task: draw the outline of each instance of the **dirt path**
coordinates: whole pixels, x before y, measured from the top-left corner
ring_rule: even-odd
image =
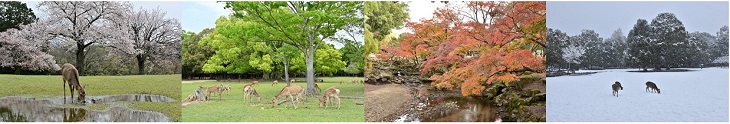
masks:
[[[395,84],[389,84],[377,85],[365,84],[365,94],[366,98],[365,107],[365,120],[368,122],[393,121],[395,118],[392,117],[398,117],[398,114],[408,109],[412,101],[414,101],[414,96],[410,92],[410,88],[406,86]]]
[[[184,80],[183,79],[182,84],[192,83],[207,82],[216,81],[214,80]]]

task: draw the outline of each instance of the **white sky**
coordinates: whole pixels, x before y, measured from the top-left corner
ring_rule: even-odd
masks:
[[[141,7],[145,9],[153,9],[159,7],[159,9],[166,12],[166,13],[165,17],[169,18],[173,18],[180,19],[181,15],[181,11],[182,9],[179,3],[180,2],[166,1],[132,1],[133,7],[134,5],[134,10],[139,10],[140,6]],[[44,16],[45,14],[44,12],[40,12],[36,5],[41,2],[43,1],[22,1],[20,2],[26,3],[29,8],[32,8],[33,12],[40,18]]]
[[[406,1],[408,2],[409,10],[409,16],[411,16],[407,19],[410,21],[417,21],[423,18],[424,19],[429,19],[433,17],[433,14],[436,9],[436,8],[445,6],[446,5],[440,2],[436,2],[432,3],[431,1]],[[405,28],[400,28],[402,29],[397,29],[393,30],[393,33],[398,34],[400,34],[405,32],[409,32],[412,30]]]

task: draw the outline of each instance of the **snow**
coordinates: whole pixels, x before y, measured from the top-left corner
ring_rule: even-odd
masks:
[[[628,122],[667,121],[728,121],[728,68],[705,68],[703,69],[690,69],[696,71],[682,72],[660,72],[648,73],[632,72],[640,69],[611,69],[604,72],[589,75],[549,77],[547,79],[547,90],[548,94],[547,105],[547,121],[570,122],[583,121],[602,122],[611,121]],[[653,81],[661,90],[661,94],[645,92],[645,81]],[[620,81],[625,90],[619,90],[619,97],[612,96],[611,85],[616,81]]]

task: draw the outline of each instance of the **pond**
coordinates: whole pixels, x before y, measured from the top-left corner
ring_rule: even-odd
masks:
[[[490,102],[490,100],[484,97],[479,97],[463,96],[458,93],[439,91],[423,88],[417,88],[416,101],[417,103],[407,112],[403,114],[397,119],[394,121],[399,122],[489,122],[502,121],[497,113],[497,109],[496,105]]]
[[[0,122],[167,122],[171,119],[163,114],[158,112],[138,110],[134,110],[124,107],[112,107],[102,110],[88,110],[85,106],[102,103],[110,103],[122,101],[137,102],[171,102],[176,100],[168,97],[155,95],[137,94],[125,94],[123,95],[91,96],[87,97],[87,104],[70,104],[64,105],[63,97],[52,99],[38,99],[34,98],[13,96],[0,98]],[[70,106],[72,107],[60,107],[59,105]]]

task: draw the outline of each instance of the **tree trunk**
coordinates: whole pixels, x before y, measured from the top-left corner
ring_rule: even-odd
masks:
[[[80,75],[85,75],[85,55],[84,51],[85,47],[83,43],[77,43],[76,58],[76,63],[75,67]]]
[[[316,95],[316,91],[314,87],[314,74],[315,72],[313,64],[314,64],[314,55],[316,48],[314,48],[313,40],[310,40],[309,47],[309,51],[308,49],[309,54],[305,54],[306,64],[306,69],[307,67],[306,74],[307,89],[306,94],[309,95]]]
[[[145,64],[144,66],[145,61],[144,56],[141,54],[140,54],[136,56],[138,68],[138,73],[136,74],[140,75],[144,75],[145,74],[144,70],[145,66],[144,68]]]
[[[287,86],[290,86],[291,82],[292,83],[290,79],[289,78],[289,72],[288,74],[289,68],[289,64],[288,59],[287,61],[285,57],[284,60],[284,69],[285,81],[287,82]]]

